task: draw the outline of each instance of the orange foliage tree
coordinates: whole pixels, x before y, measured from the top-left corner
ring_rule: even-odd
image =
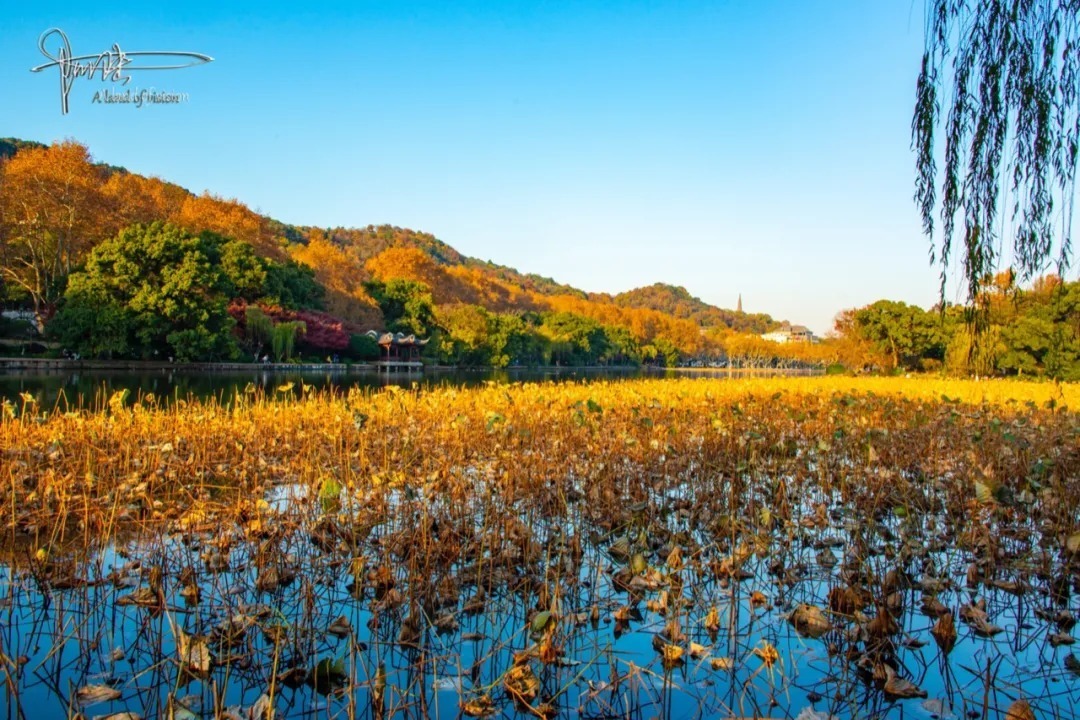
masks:
[[[861,336],[857,331],[855,317],[858,309],[848,309],[838,314],[835,319],[833,331],[829,343],[833,350],[835,359],[830,358],[834,362],[839,362],[849,369],[857,371],[874,366],[884,368],[890,366],[891,362],[888,356],[878,351],[872,343]]]
[[[283,260],[287,255],[271,230],[268,218],[253,211],[237,200],[227,200],[207,193],[199,196],[188,195],[181,205],[169,219],[174,223],[192,232],[212,231],[221,235],[246,242],[253,246],[258,254],[276,260]]]
[[[94,164],[86,147],[73,141],[65,141],[46,148],[24,149],[0,165],[0,271],[5,282],[26,292],[32,301],[39,331],[55,311],[56,305],[64,290],[64,279],[96,243],[119,230],[118,219],[108,196],[102,190],[106,170]]]
[[[109,174],[102,187],[102,192],[110,200],[120,226],[124,227],[136,224],[148,224],[164,218],[178,217],[185,201],[192,195],[183,188],[163,181],[157,178],[151,178],[123,171],[115,171]]]
[[[459,275],[448,272],[447,268],[439,264],[429,255],[419,248],[402,246],[389,248],[368,260],[365,267],[374,278],[383,282],[395,279],[401,279],[422,282],[430,287],[433,301],[437,304],[450,304],[455,303],[476,304],[480,302],[476,289],[472,287]]]
[[[367,278],[365,272],[351,256],[332,242],[320,231],[309,232],[308,243],[291,245],[289,251],[293,259],[310,267],[314,270],[317,281],[327,289],[327,312],[366,328],[380,329],[383,324],[382,315],[377,305],[364,289],[363,284]]]
[[[537,298],[553,310],[578,314],[594,319],[606,325],[623,327],[629,330],[634,340],[642,344],[653,343],[662,338],[666,339],[683,354],[688,356],[698,354],[704,346],[701,328],[693,321],[675,318],[655,310],[622,307],[609,302],[598,302],[571,295],[557,295]]]

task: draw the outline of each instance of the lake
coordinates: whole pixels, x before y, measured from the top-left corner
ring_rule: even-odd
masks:
[[[304,386],[322,389],[378,388],[390,385],[406,387],[474,386],[486,383],[555,382],[594,380],[621,380],[644,377],[677,377],[724,378],[785,374],[808,374],[808,371],[771,370],[609,368],[556,368],[499,370],[437,369],[424,372],[339,372],[309,371],[297,372],[267,371],[254,367],[248,372],[229,371],[209,373],[164,370],[148,371],[84,370],[25,370],[0,372],[0,398],[19,404],[23,393],[29,393],[41,408],[95,407],[102,404],[117,391],[129,390],[132,398],[152,393],[161,403],[174,399],[211,398],[227,401],[237,393],[259,389],[268,394],[275,394],[278,388],[292,384],[293,394],[299,394]]]
[[[0,542],[0,703],[9,717],[196,718],[322,718],[732,718],[975,720],[1000,717],[1020,697],[1033,706],[1036,718],[1071,718],[1080,699],[1080,661],[1072,651],[1080,607],[1080,537],[1075,526],[1080,458],[1060,450],[1080,433],[1075,414],[1046,407],[1046,386],[1004,385],[1016,398],[996,405],[949,400],[984,385],[892,379],[910,398],[851,377],[740,383],[687,381],[484,385],[514,379],[476,373],[477,388],[314,397],[295,402],[175,404],[173,408],[18,418],[0,423],[0,450],[8,493]],[[280,397],[280,385],[314,380],[273,375],[266,386]],[[996,472],[1008,484],[991,491],[986,475]]]

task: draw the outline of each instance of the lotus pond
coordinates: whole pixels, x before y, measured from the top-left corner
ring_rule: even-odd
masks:
[[[95,411],[45,412],[31,399],[9,408],[0,424],[0,481],[5,489],[0,572],[0,699],[9,718],[197,718],[628,717],[957,718],[1073,718],[1080,698],[1080,664],[1075,649],[1080,574],[1080,388],[1056,385],[891,379],[788,378],[738,381],[666,380],[304,392],[286,403],[251,393],[233,401],[132,402],[121,394]]]

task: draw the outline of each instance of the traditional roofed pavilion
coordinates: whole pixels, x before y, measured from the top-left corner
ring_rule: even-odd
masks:
[[[422,364],[419,358],[421,350],[428,343],[430,339],[418,339],[414,334],[393,333],[388,332],[380,333],[374,330],[370,330],[365,334],[375,340],[380,347],[381,353],[380,359],[377,364],[388,367],[395,366],[402,366],[410,368],[421,368]]]

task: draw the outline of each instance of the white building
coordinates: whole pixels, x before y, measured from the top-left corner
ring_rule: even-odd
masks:
[[[777,329],[762,335],[763,339],[774,342],[781,343],[804,342],[813,342],[814,338],[813,334],[809,329],[804,326],[785,323]]]

